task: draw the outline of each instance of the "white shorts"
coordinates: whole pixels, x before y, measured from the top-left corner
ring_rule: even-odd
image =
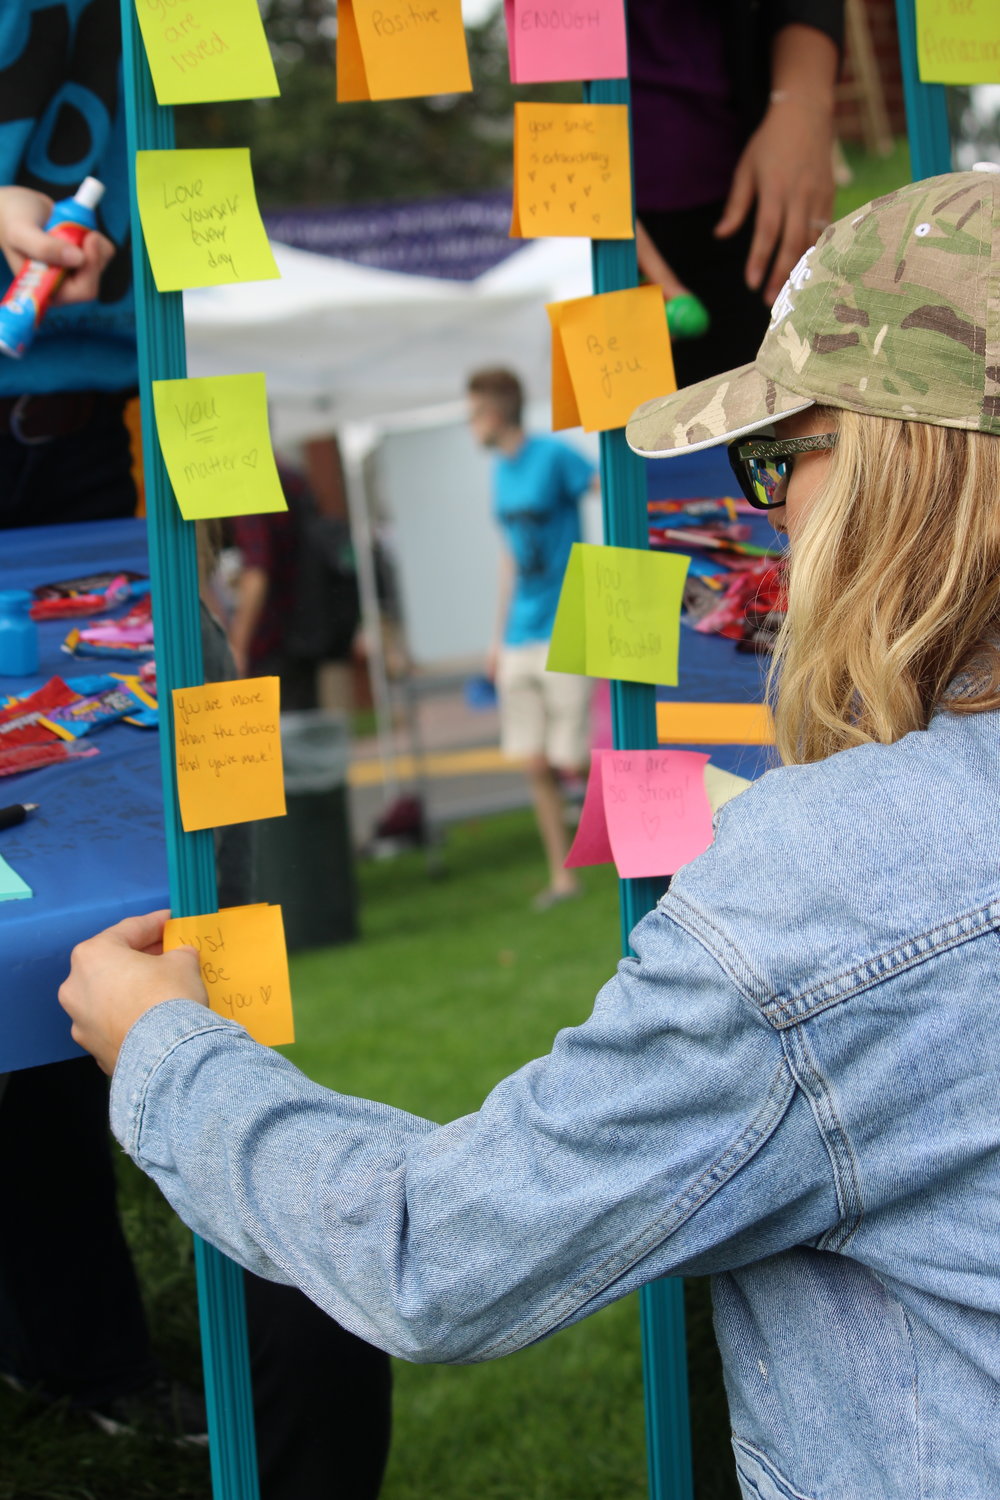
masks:
[[[502,648],[499,656],[496,685],[498,690],[502,752],[517,761],[543,755],[553,768],[563,771],[577,771],[585,768],[589,760],[590,726],[590,702],[594,683],[588,677],[545,671],[549,642],[543,641]]]

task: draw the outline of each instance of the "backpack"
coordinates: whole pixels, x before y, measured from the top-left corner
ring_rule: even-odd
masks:
[[[293,507],[297,532],[295,601],[285,637],[285,648],[291,657],[304,661],[343,660],[348,657],[361,617],[358,583],[350,528],[344,520],[320,514],[310,498]]]

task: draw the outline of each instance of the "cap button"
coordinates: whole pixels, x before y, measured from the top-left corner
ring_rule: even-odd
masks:
[[[971,170],[975,172],[981,172],[1000,173],[1000,163],[989,161],[981,161],[974,164]]]

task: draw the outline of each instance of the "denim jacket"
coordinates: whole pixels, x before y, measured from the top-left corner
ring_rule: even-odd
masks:
[[[297,1285],[350,1330],[408,1360],[463,1362],[498,1357],[549,1335],[662,1274],[711,1273],[743,1496],[760,1500],[995,1500],[1000,1493],[1000,947],[1000,714],[942,714],[892,746],[860,746],[813,766],[776,768],[721,811],[712,848],[677,874],[661,903],[633,931],[633,952],[599,994],[591,1017],[493,1090],[478,1112],[443,1125],[314,1085],[286,1059],[190,1001],[170,1001],[146,1013],[128,1034],[113,1081],[112,1124],[118,1139],[196,1231],[257,1274]]]

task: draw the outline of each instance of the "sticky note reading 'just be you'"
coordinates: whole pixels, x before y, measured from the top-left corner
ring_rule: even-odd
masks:
[[[138,18],[158,102],[162,105],[258,98],[279,95],[278,83],[256,0],[135,0]]]
[[[662,291],[651,285],[550,304],[547,309],[552,329],[552,427],[557,430],[582,424],[588,433],[624,426],[634,409],[643,402],[676,389],[676,385]]]
[[[705,784],[707,754],[676,750],[619,751],[607,749],[592,752],[591,768],[578,829],[565,863],[567,868],[613,862],[621,878],[671,875],[707,849],[712,841],[712,812]]]
[[[514,237],[585,236],[600,239],[633,239],[633,224],[628,109],[626,105],[515,104],[513,214],[510,234]]]
[[[337,64],[337,96],[339,101],[377,100],[469,92],[472,86],[460,0],[340,0],[338,7]]]
[[[182,827],[189,831],[284,815],[285,807],[279,712],[279,678],[261,677],[173,690],[175,752]]]
[[[281,276],[269,245],[256,200],[249,153],[244,147],[231,149],[139,151],[136,156],[137,199],[144,239],[157,289],[161,292],[275,278]]]
[[[287,509],[271,446],[268,426],[266,385],[263,373],[231,376],[205,377],[151,382],[159,442],[177,502],[186,520],[276,512]]]
[[[505,8],[511,81],[520,84],[588,79],[623,78],[628,73],[624,0],[516,0],[505,0]]]
[[[270,1047],[290,1043],[295,1039],[286,945],[281,908],[264,904],[222,909],[215,913],[168,920],[164,927],[164,952],[187,946],[196,949],[211,1011],[243,1025],[255,1040]]]
[[[664,552],[578,543],[573,546],[563,582],[547,662],[548,670],[658,685],[677,685],[678,678],[679,624],[683,590],[690,559]]]

